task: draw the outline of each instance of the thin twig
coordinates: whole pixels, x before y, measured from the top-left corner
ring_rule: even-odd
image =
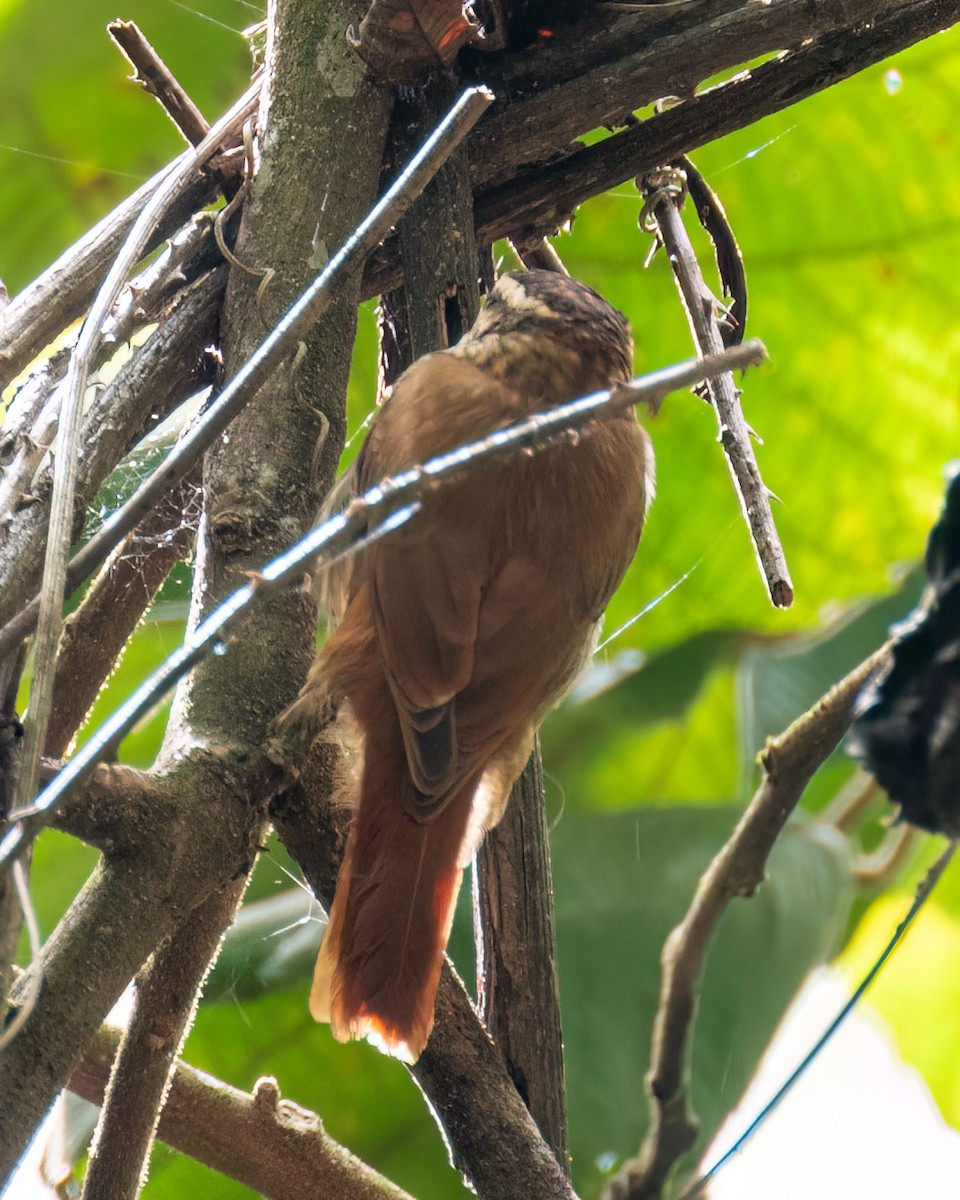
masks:
[[[37,823],[25,821],[49,813],[87,774],[104,752],[131,729],[138,719],[215,646],[223,646],[227,628],[255,601],[299,578],[311,562],[321,570],[394,531],[420,511],[421,497],[441,482],[460,475],[466,469],[552,444],[559,437],[568,436],[605,414],[640,403],[658,404],[666,394],[730,369],[738,369],[761,362],[766,354],[760,342],[750,341],[707,358],[687,361],[539,414],[414,467],[369,489],[343,512],[320,525],[269,564],[251,582],[234,592],[199,625],[190,638],[121,705],[33,802],[20,806],[7,815],[12,826],[0,843],[0,865],[21,853],[38,831]]]
[[[957,843],[952,838],[919,883],[911,905],[882,952],[850,997],[804,1057],[731,1147],[703,1174],[681,1193],[677,1200],[695,1200],[728,1162],[738,1154],[787,1095],[832,1038],[859,1002],[903,937],[928,898],[952,859]]]
[[[55,686],[57,703],[48,728],[45,755],[54,759],[62,756],[97,696],[102,685],[116,665],[132,633],[174,564],[185,558],[193,545],[199,516],[198,494],[200,482],[198,471],[175,487],[142,524],[119,546],[86,593],[80,606],[66,618],[58,659]]]
[[[184,289],[144,344],[138,348],[108,386],[97,391],[82,423],[78,512],[93,500],[97,489],[117,464],[139,444],[142,438],[180,404],[210,383],[211,361],[203,357],[203,348],[216,337],[217,315],[227,273],[225,265],[203,276]],[[37,603],[35,599],[27,619],[21,615],[10,620],[36,587],[45,535],[50,486],[50,470],[42,466],[32,489],[35,501],[17,510],[9,523],[0,556],[0,609],[11,637],[0,661],[29,633],[36,623]]]
[[[224,931],[233,919],[250,876],[242,875],[202,901],[138,975],[134,1009],[113,1066],[80,1200],[135,1200],[146,1180],[146,1163],[180,1050],[195,1014],[200,989],[211,964],[217,955]]]
[[[251,86],[210,131],[196,151],[179,160],[153,194],[132,227],[123,248],[108,273],[84,323],[61,390],[62,396],[43,580],[40,593],[35,646],[35,669],[16,795],[18,806],[27,803],[36,793],[40,762],[53,703],[56,649],[62,626],[62,613],[67,577],[67,558],[73,534],[75,493],[79,466],[79,438],[84,396],[102,325],[164,211],[187,189],[198,169],[254,110],[260,89]]]
[[[753,542],[758,562],[772,602],[777,607],[789,607],[793,600],[793,586],[771,510],[768,491],[761,478],[748,427],[741,411],[738,389],[731,374],[727,373],[711,381],[708,386],[719,424],[719,436]],[[652,173],[637,182],[646,198],[645,211],[650,215],[667,251],[687,313],[694,339],[703,354],[715,354],[724,344],[718,321],[718,304],[706,285],[680,214],[683,191],[674,180],[683,173],[668,169]]]
[[[413,1200],[409,1195],[362,1162],[328,1136],[318,1116],[288,1100],[281,1099],[275,1079],[259,1079],[251,1096],[183,1063],[177,1061],[170,1090],[156,1133],[162,1141],[253,1190],[268,1200],[296,1200],[320,1194],[339,1197],[343,1200]],[[111,1026],[101,1026],[69,1078],[69,1089],[94,1104],[100,1104],[122,1033]]]
[[[402,173],[255,352],[210,405],[203,416],[179,442],[168,457],[72,560],[65,579],[70,590],[100,566],[115,545],[141,521],[167,489],[185,474],[241,410],[331,303],[335,284],[342,274],[363,260],[405,212],[493,100],[490,92],[483,88],[467,89]],[[0,657],[33,628],[33,603],[0,632]]]
[[[27,870],[24,862],[18,860],[11,865],[11,874],[24,925],[27,931],[31,963],[35,964],[39,958],[42,944],[36,913],[30,894]],[[11,1021],[3,1026],[0,1036],[0,1054],[14,1040],[29,1017],[35,1005],[43,979],[38,971],[28,977],[26,988],[20,1002],[20,1007]]]
[[[885,646],[865,660],[783,733],[769,742],[761,755],[763,781],[731,836],[704,873],[684,919],[670,934],[663,948],[660,998],[654,1025],[650,1066],[646,1081],[652,1120],[639,1153],[605,1189],[604,1200],[652,1200],[661,1196],[668,1177],[678,1159],[694,1145],[700,1128],[689,1106],[689,1074],[697,989],[706,956],[720,918],[732,898],[751,896],[762,883],[769,854],[811,777],[837,745],[851,722],[853,702],[868,679],[888,655]]]
[[[108,22],[107,31],[134,69],[133,81],[142,85],[145,90],[156,98],[190,146],[196,146],[202,141],[209,129],[210,125],[135,22],[118,19]]]

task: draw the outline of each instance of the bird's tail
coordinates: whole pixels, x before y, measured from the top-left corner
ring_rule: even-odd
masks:
[[[399,734],[393,746],[367,747],[360,796],[314,978],[309,1007],[316,1020],[329,1021],[338,1040],[366,1037],[403,1061],[416,1061],[432,1030],[436,992],[462,874],[462,855],[477,778],[464,780],[442,809],[420,823],[401,807],[399,793],[407,767]]]

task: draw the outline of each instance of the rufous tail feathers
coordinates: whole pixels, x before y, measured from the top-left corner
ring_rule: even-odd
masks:
[[[426,1044],[433,1025],[436,992],[462,875],[461,856],[477,779],[464,782],[442,810],[425,822],[418,822],[399,805],[400,780],[407,768],[399,738],[393,754],[366,754],[359,804],[353,821],[325,936],[316,966],[309,1006],[314,1019],[330,1022],[335,1037],[342,1041],[364,1037],[405,1062],[415,1062]]]

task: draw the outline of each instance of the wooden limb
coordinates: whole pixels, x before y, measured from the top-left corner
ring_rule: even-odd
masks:
[[[563,157],[496,185],[489,176],[478,176],[475,204],[478,242],[483,246],[526,227],[549,233],[565,222],[579,204],[679,156],[791,106],[838,83],[960,20],[960,0],[901,0],[874,22],[866,22],[859,13],[856,26],[815,37],[801,48],[763,63],[595,144],[566,153]],[[770,19],[770,7],[757,6],[756,14]],[[637,98],[636,92],[624,101],[629,108]]]
[[[693,1146],[700,1128],[690,1107],[689,1078],[697,992],[706,956],[721,915],[734,898],[752,896],[763,881],[768,856],[813,774],[839,743],[850,724],[854,701],[869,678],[888,656],[885,646],[865,660],[777,738],[770,740],[759,758],[764,772],[760,786],[731,836],[703,874],[684,920],[671,932],[663,948],[660,999],[654,1025],[650,1066],[646,1081],[652,1120],[637,1159],[629,1161],[602,1194],[605,1200],[659,1200],[675,1163]]]
[[[48,728],[45,755],[55,758],[63,755],[151,600],[174,564],[188,555],[193,545],[199,516],[199,471],[178,483],[151,514],[118,547],[91,586],[78,609],[65,620],[54,686],[57,702]]]
[[[780,608],[792,605],[794,596],[792,583],[770,505],[770,494],[761,477],[752,444],[751,432],[744,419],[739,399],[740,393],[730,372],[709,381],[705,387],[714,407],[719,427],[719,437],[753,543],[758,563],[772,603]],[[652,172],[638,181],[646,200],[644,211],[663,242],[682,298],[695,343],[703,355],[715,354],[725,346],[719,323],[719,305],[705,283],[694,251],[683,223],[680,210],[683,194],[682,173],[669,168]]]
[[[163,803],[164,792],[152,773],[120,764],[101,763],[56,815],[52,826],[108,854],[121,849],[128,853],[145,852],[144,839],[149,837],[154,818],[151,810]],[[54,778],[61,766],[53,760],[45,760],[41,778],[48,780]]]
[[[26,645],[24,643],[0,662],[0,831],[4,828],[6,815],[12,804],[21,740],[21,728],[16,707],[17,694],[26,658]],[[0,1012],[5,1011],[4,1005],[12,984],[14,967],[22,926],[22,914],[12,874],[0,868]],[[30,859],[25,858],[25,870],[29,871]]]
[[[542,163],[567,150],[574,139],[591,129],[629,124],[634,111],[669,95],[687,101],[704,81],[766,55],[829,41],[844,47],[846,57],[865,31],[892,21],[915,21],[920,4],[907,0],[862,0],[857,6],[812,4],[805,0],[774,0],[769,5],[717,3],[707,0],[668,14],[653,27],[645,12],[612,20],[600,13],[583,24],[559,30],[537,54],[507,55],[501,75],[484,63],[479,67],[499,98],[496,106],[471,142],[471,168],[475,179],[493,179],[523,164]],[[958,19],[960,7],[949,0],[937,0],[936,30]]]
[[[79,496],[83,507],[93,499],[98,487],[135,441],[154,414],[164,414],[204,385],[197,371],[204,346],[215,340],[219,305],[225,282],[225,270],[221,268],[207,274],[185,291],[175,307],[109,385],[98,393],[84,419],[81,438],[84,449],[80,464]],[[9,622],[4,628],[5,654],[34,628],[39,604],[29,600],[37,584],[49,502],[49,476],[42,469],[30,504],[23,504],[9,525],[0,561],[0,616]],[[80,582],[68,574],[68,590]],[[16,625],[8,620],[17,612]],[[75,515],[82,519],[82,506]]]
[[[565,1103],[563,1047],[559,1000],[551,868],[539,743],[514,788],[501,823],[488,834],[477,855],[478,958],[479,1000],[484,1022],[506,1062],[508,1072],[561,1167],[568,1170],[567,1127]]]
[[[170,168],[166,166],[71,247],[36,280],[10,301],[0,314],[0,387],[6,387],[57,335],[85,312],[96,288],[143,207]],[[183,224],[215,198],[218,187],[212,178],[200,175],[166,214],[147,246],[148,253],[174,235]]]
[[[143,962],[207,896],[234,877],[246,873],[256,856],[262,820],[249,795],[258,793],[253,775],[241,781],[231,778],[217,757],[196,751],[156,785],[151,802],[134,811],[136,840],[117,847],[102,860],[30,969],[13,988],[13,1005],[20,1005],[35,979],[43,981],[34,1006],[21,1030],[0,1056],[0,1186],[1,1190],[80,1054]]]
[[[390,386],[409,365],[422,355],[454,344],[473,322],[479,310],[478,269],[472,199],[465,152],[461,149],[440,171],[398,227],[399,256],[403,266],[403,283],[381,295],[380,328],[381,386]],[[409,155],[412,140],[423,126],[435,123],[437,113],[448,101],[449,83],[441,78],[420,92],[398,97],[392,119],[391,156],[396,162]]]
[[[142,85],[146,92],[156,98],[189,145],[197,146],[209,130],[209,124],[134,21],[117,20],[108,22],[107,30],[133,68],[133,81]]]
[[[418,1062],[410,1070],[427,1098],[447,1140],[455,1166],[465,1175],[481,1200],[576,1200],[568,1179],[537,1128],[507,1072],[503,1060],[476,1013],[459,978],[447,962],[441,975],[433,1034]],[[328,800],[338,794],[341,777],[338,748],[331,743],[315,743],[300,782],[277,798],[270,815],[285,846],[298,863],[313,891],[328,908],[331,902],[345,838],[348,810],[329,806]]]
[[[81,1200],[135,1200],[147,1178],[148,1159],[162,1108],[171,1084],[176,1060],[193,1020],[202,983],[219,950],[222,935],[234,917],[248,882],[243,874],[203,900],[138,974],[133,1012],[114,1061],[85,1178]]]
[[[281,1097],[275,1079],[260,1079],[250,1095],[178,1061],[156,1133],[160,1140],[260,1194],[267,1200],[299,1200],[319,1193],[344,1200],[411,1200],[409,1195],[365,1165],[327,1135],[318,1116]],[[122,1032],[109,1026],[102,1026],[91,1040],[70,1077],[68,1088],[91,1103],[101,1104]]]

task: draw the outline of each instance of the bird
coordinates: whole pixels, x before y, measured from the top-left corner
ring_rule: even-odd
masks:
[[[425,495],[421,512],[401,530],[370,545],[325,586],[333,631],[320,649],[302,691],[280,720],[310,737],[329,722],[331,711],[348,711],[361,742],[358,795],[310,996],[310,1012],[342,1041],[363,1037],[408,1064],[417,1060],[432,1031],[436,995],[461,877],[485,831],[497,824],[544,717],[570,689],[592,656],[603,611],[634,556],[654,486],[653,447],[632,408],[608,413],[573,436],[536,452],[486,464]],[[592,288],[557,271],[529,270],[501,274],[472,328],[454,346],[418,358],[399,378],[375,418],[355,463],[337,490],[337,505],[391,475],[527,417],[631,378],[634,347],[628,320]]]

